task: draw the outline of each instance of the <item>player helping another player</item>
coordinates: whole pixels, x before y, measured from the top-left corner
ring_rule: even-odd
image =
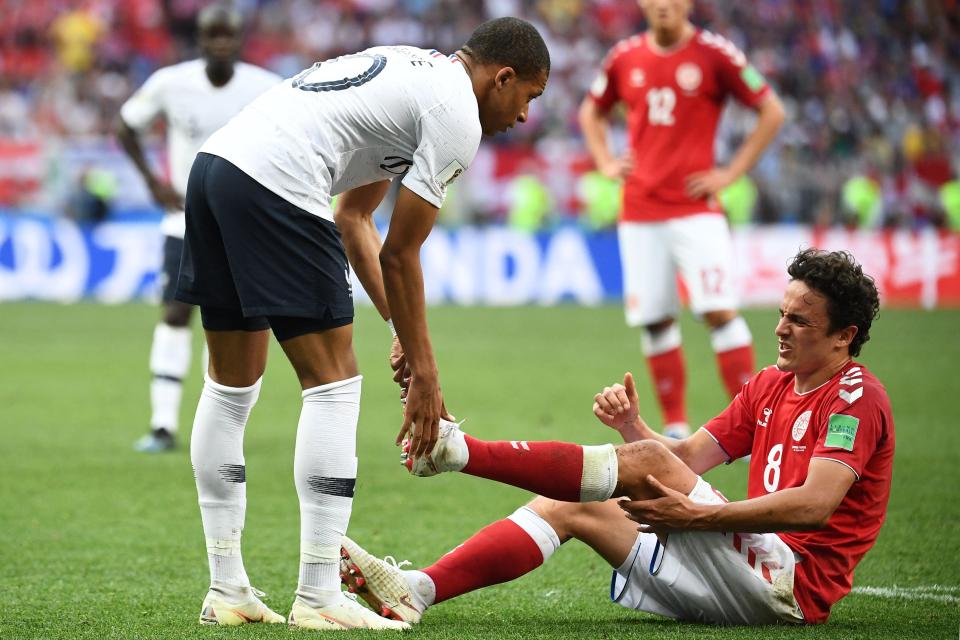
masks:
[[[618,228],[627,324],[641,327],[641,343],[652,375],[667,434],[680,437],[690,434],[685,403],[685,367],[677,318],[680,308],[676,282],[678,270],[686,286],[692,311],[707,322],[723,383],[732,398],[755,370],[751,331],[737,312],[731,234],[717,202],[717,193],[751,168],[774,137],[785,116],[777,96],[738,48],[721,36],[696,28],[689,20],[692,0],[639,0],[650,28],[646,32],[623,41],[610,51],[597,78],[581,106],[579,118],[586,144],[599,170],[611,178],[624,178],[622,210]],[[726,98],[731,96],[759,113],[756,126],[725,167],[714,167],[714,135]],[[611,110],[618,102],[626,105],[629,150],[624,157],[615,157],[608,143],[607,128]]]
[[[301,513],[299,582],[288,624],[301,629],[404,628],[406,623],[382,619],[340,592],[339,549],[350,517],[357,473],[356,436],[362,382],[352,348],[353,305],[350,264],[384,320],[392,320],[399,338],[391,352],[410,389],[399,439],[410,434],[415,455],[427,455],[438,439],[439,420],[446,415],[426,321],[420,250],[435,221],[447,188],[473,161],[482,134],[494,134],[526,121],[530,102],[544,91],[550,66],[548,50],[536,29],[522,20],[502,17],[480,26],[453,56],[407,46],[378,47],[318,63],[261,96],[206,142],[193,165],[187,190],[185,244],[176,298],[199,306],[211,360],[195,418],[191,446],[212,582],[200,615],[204,623],[283,622],[251,588],[241,556],[241,533],[244,526],[246,474],[243,450],[243,429],[258,397],[271,329],[299,378],[303,401],[296,439],[294,475]],[[396,176],[404,176],[383,247],[371,216]],[[335,213],[330,199],[340,193]]]
[[[724,411],[686,439],[676,440],[652,432],[639,415],[632,375],[595,396],[594,414],[623,437],[626,445],[581,446],[562,442],[480,441],[447,422],[432,456],[407,455],[406,466],[417,476],[456,471],[517,486],[540,494],[530,504],[483,529],[427,568],[408,572],[375,557],[347,538],[343,544],[342,579],[384,615],[414,623],[431,606],[472,590],[517,578],[543,564],[565,541],[576,538],[589,545],[614,568],[611,599],[623,606],[683,620],[728,624],[817,623],[827,621],[831,606],[851,590],[854,569],[875,541],[885,517],[890,488],[895,437],[890,404],[883,386],[863,365],[853,361],[866,340],[878,307],[878,294],[872,279],[845,252],[800,251],[787,270],[790,276],[775,332],[779,347],[778,362],[754,375]],[[700,476],[709,470],[751,452],[747,500],[729,502]]]

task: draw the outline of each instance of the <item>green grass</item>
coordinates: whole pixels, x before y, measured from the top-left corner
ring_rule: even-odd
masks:
[[[162,638],[289,637],[286,628],[209,629],[195,624],[208,578],[202,534],[187,446],[170,455],[151,457],[133,454],[130,443],[146,429],[149,341],[157,310],[149,306],[6,304],[0,312],[0,638]],[[516,582],[473,593],[433,609],[412,635],[421,638],[822,638],[957,638],[960,615],[956,599],[960,582],[960,491],[957,363],[960,359],[960,312],[883,311],[862,359],[887,385],[899,426],[894,488],[886,527],[857,572],[855,584],[878,587],[944,585],[954,588],[952,601],[889,599],[853,593],[835,607],[830,624],[813,628],[721,628],[677,623],[621,609],[607,601],[609,569],[585,547],[574,542],[564,546],[544,568]],[[598,444],[615,435],[591,419],[591,395],[630,368],[640,377],[641,404],[656,422],[657,414],[635,332],[626,330],[618,307],[431,310],[431,322],[448,408],[469,420],[469,431],[487,438],[563,439]],[[392,441],[400,424],[398,403],[386,366],[388,331],[369,309],[359,310],[355,344],[365,377],[359,441],[361,465],[350,533],[373,551],[427,564],[484,525],[507,514],[530,497],[520,490],[455,475],[423,480],[408,477],[400,468]],[[278,349],[273,349],[260,401],[247,428],[248,508],[244,547],[247,570],[278,612],[287,613],[298,573],[298,512],[292,477],[293,444],[300,403],[297,382]],[[725,401],[703,327],[684,319],[692,419],[703,422],[721,409]],[[757,337],[759,362],[772,361],[774,311],[753,311],[746,315]],[[729,497],[743,497],[747,466],[739,462],[709,475]],[[196,367],[188,380],[182,416],[188,432],[201,381]]]

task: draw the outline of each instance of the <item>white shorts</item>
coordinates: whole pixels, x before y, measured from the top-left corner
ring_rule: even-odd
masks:
[[[803,624],[803,617],[793,594],[795,559],[793,552],[776,534],[723,533],[717,532],[680,532],[669,534],[664,547],[655,534],[641,533],[625,563],[613,572],[611,584],[611,599],[622,606],[681,620],[719,624],[746,625],[781,623]],[[700,477],[690,497],[699,504],[716,504],[726,501]]]
[[[718,213],[703,213],[664,221],[647,223],[621,222],[617,228],[622,268],[626,321],[629,326],[649,325],[679,315],[680,299],[676,281],[678,270],[689,292],[691,309],[697,316],[709,311],[734,310],[738,305],[734,281],[732,237],[725,217]]]

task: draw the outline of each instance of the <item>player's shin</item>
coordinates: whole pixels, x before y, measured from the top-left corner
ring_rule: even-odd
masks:
[[[210,568],[212,588],[226,590],[246,588],[250,584],[243,565],[240,549],[241,535],[244,524],[246,501],[246,473],[243,452],[243,435],[248,416],[258,397],[261,384],[260,380],[249,387],[237,388],[220,385],[207,377],[197,408],[191,440],[191,459],[194,470]]]
[[[424,605],[435,604],[473,590],[516,579],[535,569],[545,562],[560,547],[560,540],[551,526],[529,507],[522,507],[507,518],[487,526],[423,571],[433,582],[435,593],[432,600]]]
[[[297,596],[311,607],[321,607],[341,599],[339,570],[340,546],[350,518],[357,470],[356,445],[356,429],[358,420],[362,376],[352,378],[308,389],[303,392],[303,406],[297,432],[294,472],[301,513],[301,561]]]
[[[755,363],[751,331],[742,316],[736,318],[711,331],[711,344],[716,354],[718,366],[724,384],[729,396],[734,397],[745,383],[755,372]]]
[[[177,431],[182,392],[182,381],[188,372],[190,363],[192,333],[190,327],[176,327],[161,323],[155,327],[150,356],[150,370],[152,377],[150,391],[152,411],[150,425],[152,429],[164,429],[172,434]]]
[[[675,322],[661,331],[653,332],[645,328],[641,334],[642,346],[654,384],[656,394],[663,416],[666,434],[684,437],[689,434],[688,420],[685,403],[685,366],[681,344],[682,339],[679,327]]]

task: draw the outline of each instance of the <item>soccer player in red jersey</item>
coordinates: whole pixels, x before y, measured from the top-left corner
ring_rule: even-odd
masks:
[[[688,20],[692,0],[639,0],[650,30],[619,43],[608,53],[600,73],[580,107],[579,119],[587,146],[599,170],[607,176],[624,179],[623,206],[618,228],[627,324],[642,327],[641,342],[652,375],[667,434],[682,437],[689,434],[685,400],[685,369],[681,348],[681,333],[676,321],[680,308],[675,276],[679,270],[688,291],[692,311],[709,325],[721,376],[731,398],[755,371],[751,332],[736,310],[738,303],[734,285],[732,242],[727,224],[717,202],[717,193],[751,168],[774,137],[785,117],[778,97],[735,45],[721,36],[697,28]],[[714,133],[728,95],[758,112],[757,124],[725,167],[714,166]],[[625,157],[615,157],[608,143],[607,128],[612,108],[619,103],[625,104],[629,147]]]
[[[403,571],[344,539],[342,579],[384,615],[417,623],[425,608],[477,588],[515,579],[543,564],[564,541],[575,538],[589,545],[612,566],[611,599],[623,606],[683,620],[724,624],[825,623],[833,605],[851,590],[854,568],[873,545],[886,515],[895,443],[894,422],[885,388],[864,365],[852,360],[866,341],[879,304],[875,284],[848,253],[807,249],[794,257],[775,332],[779,346],[778,362],[753,376],[723,412],[686,439],[671,439],[652,431],[640,417],[632,375],[595,395],[594,412],[600,422],[618,431],[627,444],[595,446],[525,441],[486,442],[472,438],[447,422],[430,458],[408,458],[407,465],[416,476],[455,470],[535,491],[540,496],[505,519],[488,526],[430,566],[418,571]],[[751,452],[747,500],[729,502],[700,476],[709,470]]]

